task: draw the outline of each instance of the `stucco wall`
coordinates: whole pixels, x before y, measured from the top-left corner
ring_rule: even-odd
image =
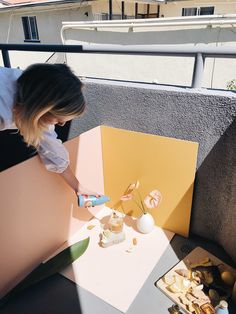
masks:
[[[71,126],[70,137],[74,136],[98,125],[105,125],[181,139],[199,142],[199,152],[191,222],[191,232],[213,240],[221,244],[236,261],[236,230],[235,226],[236,220],[236,126],[236,94],[229,92],[212,92],[196,91],[177,88],[166,89],[151,85],[139,84],[85,81],[85,89],[88,105],[87,111],[83,117],[73,121]]]

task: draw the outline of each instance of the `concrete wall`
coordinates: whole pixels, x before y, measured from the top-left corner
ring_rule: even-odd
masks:
[[[186,140],[199,142],[199,148],[198,161],[191,221],[191,232],[215,241],[222,245],[236,262],[236,230],[235,226],[236,220],[236,153],[236,94],[231,92],[214,92],[188,90],[180,88],[164,89],[154,85],[119,83],[102,81],[98,82],[90,80],[85,82],[87,102],[87,111],[83,117],[73,121],[71,127],[70,138],[99,125],[105,125]]]

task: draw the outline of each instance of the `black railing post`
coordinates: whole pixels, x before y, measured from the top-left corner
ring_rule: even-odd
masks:
[[[9,59],[9,54],[8,50],[2,49],[2,56],[4,67],[11,68],[10,57]]]
[[[122,1],[121,4],[122,4],[121,11],[121,16],[122,20],[125,19],[125,1]]]
[[[150,4],[147,4],[147,7],[146,18],[149,18],[150,10]]]
[[[113,11],[112,0],[109,0],[109,20],[112,20],[113,18]]]
[[[157,8],[157,13],[156,17],[159,18],[160,16],[160,5],[158,3]]]
[[[139,18],[138,17],[138,4],[136,1],[135,6],[135,19]]]

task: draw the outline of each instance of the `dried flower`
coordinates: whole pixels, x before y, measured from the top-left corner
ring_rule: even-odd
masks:
[[[139,181],[135,181],[137,182],[130,184],[129,188],[128,186],[128,191],[131,192],[134,190],[138,189],[140,184]]]
[[[126,195],[121,196],[120,200],[125,201],[131,200],[133,197],[134,196],[130,193],[128,194],[124,194]]]
[[[147,212],[146,208],[150,209],[155,208],[159,205],[162,199],[162,196],[160,191],[158,190],[154,190],[149,193],[145,198],[144,201],[143,201],[138,189],[140,185],[139,181],[135,181],[137,182],[130,184],[125,194],[121,196],[120,200],[122,201],[126,201],[133,200],[138,207],[142,212],[143,213],[147,213]],[[135,193],[138,197],[138,202],[135,198]]]
[[[152,208],[156,208],[160,203],[162,199],[162,195],[161,195],[160,191],[156,190],[151,191],[146,197],[145,196],[144,202],[147,208],[152,209]]]

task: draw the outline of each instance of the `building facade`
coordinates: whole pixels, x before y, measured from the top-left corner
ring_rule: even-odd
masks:
[[[201,45],[214,46],[235,46],[236,39],[234,26],[236,21],[236,3],[232,0],[224,2],[218,0],[210,1],[152,1],[146,2],[128,1],[94,0],[89,1],[73,0],[35,1],[25,2],[21,0],[0,1],[0,43],[26,43],[49,44],[78,44],[110,44],[133,45],[168,45],[194,47]],[[136,81],[154,82],[158,84],[191,85],[191,75],[194,62],[193,58],[166,57],[122,56],[118,58],[114,56],[104,57],[96,55],[74,55],[66,57],[72,66],[76,65],[79,74],[83,76],[122,79]],[[235,78],[236,68],[235,59],[225,59],[221,60],[210,59],[206,61],[206,73],[204,77],[204,86],[212,88],[226,88],[228,82]],[[25,68],[28,64],[36,62],[65,62],[65,54],[18,52],[10,52],[12,67]],[[62,23],[78,23],[76,29],[72,27],[61,36]],[[114,23],[118,20],[120,27],[114,27]]]

